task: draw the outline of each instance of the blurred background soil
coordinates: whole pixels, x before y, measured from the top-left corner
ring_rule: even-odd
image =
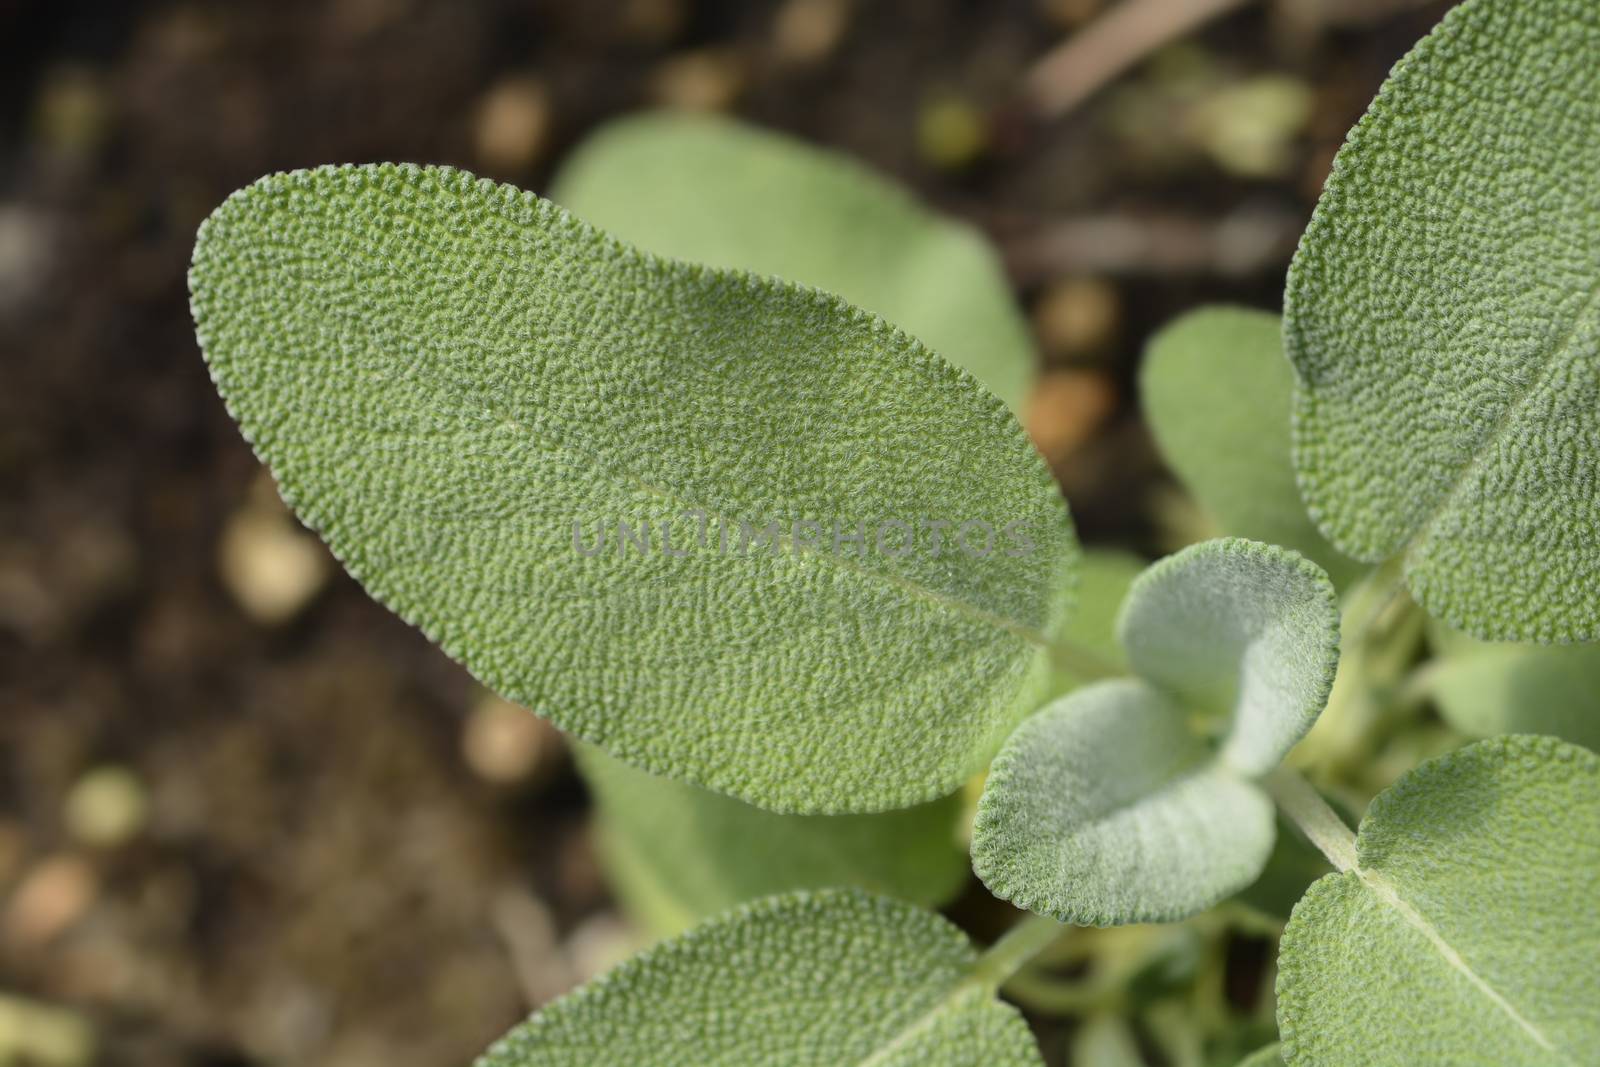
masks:
[[[865,159],[995,236],[1037,329],[1043,372],[1025,421],[1065,484],[1085,540],[1159,552],[1186,517],[1139,423],[1132,381],[1144,340],[1171,317],[1205,300],[1277,308],[1284,270],[1336,148],[1392,64],[1449,5],[1402,0],[1155,4],[1161,22],[1194,8],[1232,9],[1158,49],[1063,114],[1043,117],[1021,100],[1036,63],[1112,6],[1113,0],[773,0],[607,0],[600,2],[55,3],[0,2],[0,1063],[208,1066],[267,1064],[409,1067],[464,1063],[528,1010],[609,963],[629,947],[589,848],[585,797],[551,728],[492,699],[418,634],[376,605],[288,518],[210,386],[188,319],[185,272],[196,225],[227,193],[266,172],[334,161],[444,161],[541,191],[565,151],[608,117],[653,105],[725,110]]]

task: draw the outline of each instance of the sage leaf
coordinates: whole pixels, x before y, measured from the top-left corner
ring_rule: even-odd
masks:
[[[1278,1044],[1273,1044],[1257,1051],[1241,1061],[1238,1067],[1285,1067]]]
[[[925,209],[910,191],[845,156],[782,135],[715,116],[665,112],[615,120],[582,142],[554,180],[551,197],[575,214],[630,243],[659,254],[725,268],[741,268],[826,290],[893,322],[975,377],[1015,410],[1035,374],[1031,335],[996,255],[978,231]]]
[[[596,1064],[630,1064],[675,1067],[1034,1067],[1043,1064],[1027,1024],[1013,1008],[998,1001],[966,936],[938,915],[856,891],[799,892],[755,902],[651,948],[537,1013],[489,1050],[477,1067],[592,1067]]]
[[[992,765],[974,825],[972,856],[975,871],[992,893],[1023,908],[1067,922],[1092,926],[1171,921],[1199,912],[1253,881],[1265,863],[1274,841],[1274,810],[1269,798],[1258,788],[1219,763],[1190,728],[1184,710],[1160,691],[1138,679],[1119,679],[1082,688],[1024,722]]]
[[[1139,375],[1142,408],[1163,459],[1223,533],[1293,548],[1325,569],[1338,587],[1347,586],[1368,569],[1338,552],[1321,536],[1302,502],[1290,456],[1290,427],[1293,374],[1283,351],[1281,321],[1275,314],[1243,308],[1209,306],[1186,315],[1165,327],[1150,341]]]
[[[1119,618],[1118,631],[1133,671],[1171,692],[1186,708],[1210,717],[1224,731],[1220,759],[1241,774],[1257,778],[1276,767],[1291,747],[1308,731],[1327,702],[1338,660],[1339,614],[1336,596],[1324,571],[1294,551],[1236,538],[1223,538],[1193,546],[1154,564],[1135,582]]]
[[[1600,645],[1544,646],[1520,643],[1486,643],[1435,624],[1430,635],[1437,658],[1421,669],[1422,689],[1433,700],[1444,720],[1473,738],[1510,733],[1534,733],[1555,736],[1600,752]]]
[[[992,765],[973,825],[973,869],[996,896],[1063,921],[1095,926],[1173,920],[1193,914],[1248,886],[1262,873],[1275,841],[1274,806],[1254,780],[1267,773],[1311,726],[1327,698],[1338,656],[1338,609],[1330,581],[1319,568],[1291,550],[1238,539],[1220,539],[1190,547],[1152,566],[1135,580],[1120,613],[1118,630],[1136,679],[1101,682],[1056,701],[1018,728]]]
[[[1600,639],[1600,265],[1594,220],[1600,216],[1600,8],[1589,0],[1466,0],[1402,60],[1344,146],[1289,273],[1285,302],[1287,350],[1296,372],[1294,452],[1301,489],[1324,534],[1345,553],[1370,562],[1400,555],[1412,595],[1430,613],[1480,638],[1558,643]]]
[[[1418,766],[1374,800],[1357,837],[1355,868],[1319,880],[1296,908],[1281,942],[1277,991],[1284,1059],[1290,1066],[1415,1063],[1452,1067],[1492,1063],[1499,1067],[1575,1067],[1593,1062],[1600,1040],[1600,916],[1593,904],[1600,878],[1600,755],[1553,738],[1519,735],[1483,741]]]
[[[839,815],[780,815],[704,789],[653,775],[615,760],[590,745],[576,749],[578,767],[594,798],[598,851],[610,877],[607,882],[633,914],[655,936],[670,936],[699,921],[750,900],[791,890],[851,886],[926,906],[944,905],[966,882],[969,866],[958,828],[964,808],[959,793],[907,809],[871,814]]]
[[[968,376],[885,322],[815,289],[643,255],[535,196],[446,168],[338,166],[269,177],[234,195],[202,225],[189,278],[197,333],[219,391],[294,508],[374,597],[417,626],[492,689],[632,764],[782,811],[842,812],[904,807],[947,794],[983,765],[1048,683],[1048,650],[1068,611],[1077,551],[1068,514],[1048,471],[1007,409]]]

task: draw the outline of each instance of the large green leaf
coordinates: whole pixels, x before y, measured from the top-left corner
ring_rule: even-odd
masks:
[[[1290,426],[1293,373],[1284,355],[1280,317],[1261,311],[1229,307],[1211,307],[1189,313],[1166,327],[1151,340],[1139,375],[1143,410],[1163,458],[1223,532],[1296,549],[1326,569],[1337,585],[1346,585],[1367,569],[1335,550],[1316,529],[1301,499],[1290,456]]]
[[[896,324],[977,378],[1015,409],[1035,372],[1030,333],[996,256],[976,230],[926,211],[908,191],[851,159],[784,136],[717,117],[667,112],[627,118],[607,125],[581,145],[555,178],[551,197],[582,218],[648,251],[719,267],[746,269],[827,290]]]
[[[1558,642],[1600,639],[1600,133],[1600,8],[1590,0],[1466,0],[1400,63],[1342,150],[1290,271],[1285,301],[1287,350],[1297,370],[1295,450],[1299,479],[1310,509],[1334,545],[1362,560],[1403,555],[1408,584],[1420,604],[1454,626],[1485,638]]]
[[[1060,700],[1021,725],[992,766],[974,826],[972,853],[974,870],[994,894],[1023,908],[1082,926],[1171,921],[1201,911],[1255,880],[1274,843],[1274,807],[1263,792],[1214,759],[1205,744],[1189,727],[1184,710],[1144,681],[1128,679],[1096,683]]]
[[[1376,799],[1360,829],[1355,868],[1319,880],[1297,907],[1283,938],[1279,960],[1278,1015],[1285,1061],[1293,1067],[1428,1063],[1429,1067],[1592,1065],[1600,1040],[1600,913],[1595,910],[1595,887],[1600,884],[1600,756],[1552,738],[1517,736],[1484,741],[1421,765]]]
[[[1438,657],[1421,671],[1425,692],[1432,697],[1444,718],[1460,731],[1479,738],[1508,733],[1550,734],[1600,752],[1600,647],[1593,644],[1555,647],[1515,643],[1488,643],[1436,626],[1431,636]]]
[[[974,824],[972,852],[975,872],[996,895],[1059,920],[1091,925],[1173,920],[1198,912],[1250,884],[1260,875],[1275,842],[1274,807],[1254,780],[1272,769],[1312,724],[1327,698],[1338,655],[1338,608],[1328,577],[1290,549],[1224,538],[1191,547],[1151,567],[1135,581],[1121,612],[1119,632],[1138,680],[1111,681],[1078,690],[1022,724],[992,765]]]
[[[904,806],[947,794],[985,763],[1048,681],[1047,649],[1068,611],[1076,551],[1069,517],[1046,468],[1007,409],[965,374],[885,322],[818,290],[642,255],[535,196],[448,169],[385,165],[320,169],[266,178],[233,196],[201,227],[190,277],[196,328],[220,392],[295,509],[374,596],[423,630],[492,688],[629,762],[783,811],[862,811]],[[649,529],[648,553],[617,531]]]
[[[927,906],[944,905],[965,883],[969,867],[958,829],[964,807],[959,793],[907,809],[864,815],[780,815],[695,786],[652,775],[611,758],[592,746],[579,746],[578,764],[595,797],[599,848],[613,887],[637,918],[659,937],[674,934],[695,922],[755,898],[796,889],[855,886]]]
[[[662,1067],[1033,1067],[1042,1063],[1028,1027],[1016,1010],[1000,1002],[965,935],[935,914],[855,891],[831,891],[768,898],[717,918],[645,952],[539,1012],[487,1052],[477,1067],[594,1067],[599,1064]]]

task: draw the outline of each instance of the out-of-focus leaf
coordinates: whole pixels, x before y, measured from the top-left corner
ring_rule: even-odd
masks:
[[[782,135],[715,116],[664,111],[613,121],[582,143],[555,178],[551,197],[584,219],[648,251],[718,267],[744,269],[827,290],[898,325],[974,376],[1016,410],[1035,374],[1032,338],[996,255],[977,230],[929,211],[907,190],[852,159]]]
[[[655,776],[612,759],[590,745],[577,749],[579,768],[594,794],[601,854],[611,876],[611,886],[657,937],[675,934],[691,924],[750,900],[790,890],[853,886],[930,907],[946,903],[966,882],[969,866],[957,832],[962,806],[959,794],[907,809],[867,815],[781,815],[687,784]]]

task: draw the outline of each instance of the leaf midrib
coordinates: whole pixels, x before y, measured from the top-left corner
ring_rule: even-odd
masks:
[[[807,552],[803,555],[788,552],[787,547],[792,541],[792,535],[782,533],[773,541],[774,556],[792,560],[807,559],[824,560],[844,571],[891,585],[915,599],[920,599],[946,610],[992,626],[1047,652],[1055,652],[1058,644],[1041,630],[948,595],[900,575],[866,568],[847,557],[821,551]],[[550,449],[575,455],[612,478],[668,502],[687,513],[700,512],[724,526],[731,520],[725,513],[685,499],[675,491],[659,486],[605,461],[601,457],[504,414],[486,405],[485,412],[501,424],[541,442]]]
[[[1541,360],[1533,375],[1516,391],[1492,426],[1479,440],[1446,491],[1417,525],[1415,531],[1404,543],[1396,555],[1408,559],[1422,548],[1440,520],[1455,507],[1485,459],[1516,422],[1520,411],[1562,362],[1562,357],[1577,338],[1586,322],[1600,304],[1600,278],[1597,278],[1570,326]]]
[[[1560,1049],[1497,990],[1475,971],[1429,920],[1401,896],[1394,884],[1379,872],[1359,865],[1351,870],[1376,898],[1393,909],[1428,941],[1450,967],[1459,973],[1492,1004],[1526,1034],[1543,1050],[1556,1056],[1569,1067],[1581,1067],[1565,1051]]]

